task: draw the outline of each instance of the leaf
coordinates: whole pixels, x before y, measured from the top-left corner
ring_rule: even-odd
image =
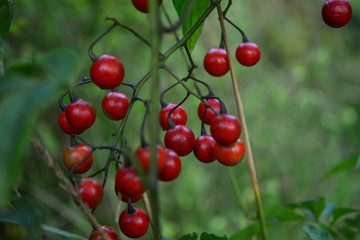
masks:
[[[12,0],[0,0],[0,40],[5,38],[10,28],[13,10],[12,7]]]
[[[87,240],[89,238],[85,238],[81,236],[67,232],[57,228],[47,225],[43,224],[41,227],[44,231],[51,232],[58,235],[68,238],[72,238],[77,239]]]
[[[350,169],[357,169],[357,167],[360,163],[360,154],[356,154],[349,157],[343,161],[341,162],[329,171],[322,179],[325,180],[340,172]]]
[[[314,200],[310,200],[306,201],[300,203],[301,206],[309,210],[315,219],[316,220],[320,219],[319,218],[319,217],[325,208],[326,207],[325,200],[323,197],[319,197]]]
[[[209,234],[205,232],[203,232],[200,237],[200,240],[228,240],[228,239],[225,235],[220,237],[218,236],[213,235],[215,234]]]
[[[331,224],[334,224],[338,219],[347,214],[349,214],[357,212],[357,210],[356,209],[346,208],[336,208],[333,212],[332,217],[333,215],[333,218],[331,222]]]
[[[198,238],[198,234],[194,232],[195,233],[189,234],[187,234],[179,238],[178,240],[196,240]]]
[[[308,225],[307,225],[303,227],[303,231],[308,235],[311,240],[334,240],[332,236],[327,232],[322,229],[319,228],[314,226]]]
[[[195,0],[193,7],[185,20],[182,25],[182,32],[185,37],[186,34],[195,24],[208,7],[209,7],[210,1],[204,0]],[[173,4],[175,9],[176,9],[178,16],[180,17],[184,14],[186,9],[189,2],[189,0],[173,0]],[[201,25],[194,33],[191,38],[187,41],[187,45],[188,47],[190,52],[194,49],[195,45],[201,34],[203,26],[203,24],[201,24]]]
[[[231,235],[230,240],[246,240],[251,238],[252,236],[257,235],[257,236],[260,235],[261,231],[260,225],[258,224],[253,224],[236,233],[232,236]]]
[[[331,204],[327,204],[323,212],[324,212],[324,214],[327,220],[329,220],[333,213],[336,208],[336,206],[337,205],[333,204],[329,203]]]
[[[287,221],[300,220],[304,220],[304,217],[296,213],[295,210],[289,207],[283,206],[274,206],[266,208],[265,207],[264,212],[265,216],[268,222],[279,221]]]

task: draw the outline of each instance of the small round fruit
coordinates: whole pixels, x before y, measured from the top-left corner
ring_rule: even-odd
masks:
[[[66,148],[65,153],[64,151],[63,159],[65,167],[70,171],[79,163],[89,155],[89,157],[74,170],[73,173],[78,174],[84,173],[88,171],[91,167],[93,162],[93,156],[91,153],[92,151],[90,147],[84,144],[80,144],[78,145],[73,147],[71,146]]]
[[[73,134],[80,134],[85,130],[81,130],[73,128],[68,122],[66,118],[65,112],[61,112],[63,113],[60,113],[58,120],[60,128],[66,133],[70,135]]]
[[[87,129],[92,126],[96,119],[96,111],[92,104],[82,99],[78,99],[78,100],[68,105],[65,112],[67,121],[72,127],[76,129],[83,130]]]
[[[236,50],[236,57],[239,63],[245,66],[252,66],[256,64],[259,61],[261,54],[260,50],[256,44],[251,42],[244,42],[239,45]]]
[[[170,128],[168,122],[168,115],[171,110],[177,106],[177,104],[173,103],[169,103],[168,105],[160,110],[159,115],[160,124],[163,130],[169,130]],[[179,106],[173,111],[170,118],[172,118],[171,119],[175,125],[185,125],[187,121],[187,114],[185,110],[182,106]]]
[[[239,137],[241,133],[241,128],[240,124],[238,120],[235,116],[228,114],[222,114],[224,115],[220,115],[213,119],[210,126],[210,131],[212,136],[217,143],[226,146],[230,145],[236,142]]]
[[[215,113],[212,109],[208,108],[206,110],[206,114],[205,111],[205,105],[202,101],[199,105],[198,108],[198,115],[201,121],[203,118],[205,112],[205,116],[204,123],[206,124],[210,124],[213,119],[218,115],[216,114],[221,112],[221,105],[219,100],[217,99],[204,99],[204,101],[214,108],[214,109],[217,113]]]
[[[166,163],[164,167],[159,173],[159,180],[167,182],[176,179],[179,175],[181,171],[181,161],[177,153],[174,151],[170,149],[166,149],[165,151],[166,155]]]
[[[108,226],[102,226],[101,228],[102,230],[107,236],[109,240],[117,240],[119,239],[117,234],[115,230],[112,228]],[[97,230],[92,232],[89,238],[89,240],[104,240],[99,231]]]
[[[140,162],[145,172],[149,172],[150,164],[151,153],[149,147],[145,148],[143,148],[140,146],[139,146],[136,151],[135,154],[137,158]],[[166,156],[164,148],[160,145],[157,145],[157,155],[158,167],[158,171],[162,171],[161,170],[165,165],[166,160]]]
[[[201,161],[201,162],[208,163],[212,162],[216,160],[215,149],[216,142],[215,141],[212,136],[208,135],[203,135],[205,136],[200,136],[196,139],[194,148],[193,152],[197,159]]]
[[[140,196],[137,196],[130,198],[131,203],[133,203],[137,202],[142,199],[142,195],[138,195]],[[128,201],[129,197],[125,195],[122,195],[121,198],[122,201],[126,203],[128,203]]]
[[[148,13],[150,9],[149,9],[150,7],[148,1],[149,0],[132,0],[132,2],[135,7],[135,8],[144,13]],[[162,0],[158,0],[158,5],[159,7],[162,3]]]
[[[175,151],[179,156],[185,156],[189,154],[193,149],[195,144],[195,137],[191,129],[183,125],[178,125],[173,128],[167,131],[164,138],[164,142],[166,147],[171,149]]]
[[[119,218],[119,226],[122,233],[126,236],[130,238],[138,238],[142,236],[147,232],[149,224],[149,219],[145,212],[140,208],[135,206],[132,207],[133,211],[129,210],[129,208],[126,208],[121,214]]]
[[[213,48],[205,55],[203,65],[204,63],[204,67],[208,73],[214,76],[221,76],[227,73],[229,69],[227,54],[225,50],[221,48]]]
[[[331,27],[336,28],[342,27],[343,26],[347,24],[351,18],[352,14],[352,8],[348,0],[327,0],[323,6],[322,11],[322,17],[325,23]]]
[[[222,164],[228,166],[233,166],[239,163],[243,158],[245,154],[245,147],[242,141],[239,139],[237,142],[229,146],[223,146],[219,144],[216,144],[215,149],[215,153],[218,161]]]
[[[102,55],[93,63],[90,69],[90,74],[91,78],[95,85],[96,85],[102,89],[111,89],[115,88],[121,84],[123,80],[125,72],[124,67],[122,63],[117,57],[110,55]]]
[[[122,120],[125,115],[127,111],[129,105],[129,101],[126,95],[122,93],[118,92],[110,92],[103,98],[102,103],[102,109],[105,115],[109,118],[113,120]]]
[[[115,184],[115,191],[117,196],[120,191],[121,194],[126,195],[132,198],[143,194],[146,190],[146,189],[141,179],[138,175],[133,167],[129,167],[131,168],[120,168],[117,173],[116,175]]]
[[[91,178],[85,178],[83,179],[82,179],[78,189],[79,189],[80,194],[83,202],[89,206],[89,208],[95,208],[101,201],[103,197],[103,188],[101,184],[97,179]]]

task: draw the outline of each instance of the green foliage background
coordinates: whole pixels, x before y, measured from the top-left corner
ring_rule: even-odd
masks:
[[[257,43],[262,52],[261,60],[256,66],[249,68],[241,66],[235,61],[235,69],[244,105],[257,165],[265,207],[288,204],[322,196],[330,203],[359,208],[358,172],[346,171],[326,180],[321,179],[332,167],[360,150],[360,28],[360,1],[351,1],[354,16],[346,27],[339,29],[330,28],[323,23],[320,13],[323,1],[304,0],[300,1],[257,1],[245,0],[234,2],[228,14],[229,18],[245,31],[250,41]],[[89,75],[90,60],[86,47],[112,23],[103,20],[105,16],[113,16],[126,25],[130,25],[144,36],[148,36],[148,16],[135,10],[130,1],[66,0],[54,1],[38,0],[35,5],[34,1],[19,0],[14,2],[13,22],[8,35],[3,44],[6,70],[8,74],[21,72],[21,77],[2,77],[0,89],[2,134],[8,129],[16,128],[19,135],[11,135],[14,140],[2,139],[3,151],[10,149],[15,155],[25,151],[10,174],[19,192],[32,197],[41,211],[43,223],[87,237],[92,229],[71,199],[59,188],[57,180],[31,147],[29,137],[33,134],[39,135],[54,158],[62,165],[62,154],[70,139],[58,128],[57,119],[60,109],[57,102],[60,95],[83,77]],[[183,170],[180,176],[174,183],[160,183],[162,228],[165,237],[176,238],[186,233],[207,231],[219,235],[232,235],[247,225],[245,213],[235,195],[227,169],[216,162],[206,165],[189,156],[182,158]],[[126,68],[125,81],[135,83],[149,70],[150,50],[125,30],[116,29],[95,47],[95,52],[99,54],[106,53],[116,55],[122,60]],[[228,106],[228,113],[236,114],[229,74],[219,78],[212,77],[203,70],[202,58],[209,49],[218,46],[220,39],[220,29],[215,11],[204,24],[203,31],[193,52],[194,60],[199,66],[195,73],[196,77],[209,83]],[[101,101],[106,92],[87,85],[78,91],[79,95],[93,103],[99,113],[95,125],[82,136],[95,144],[111,144],[116,124],[106,119],[101,113]],[[116,204],[112,180],[115,174],[115,170],[110,173],[104,201],[95,214],[101,223],[112,226]],[[248,204],[251,214],[255,212],[254,198],[246,160],[233,168],[243,198]],[[136,104],[125,134],[133,151],[140,143],[138,132],[144,112],[143,106]],[[297,224],[285,223],[269,228],[271,239],[305,239],[305,235]],[[189,117],[188,123],[197,137],[200,133],[200,122],[196,115],[198,100],[190,98],[184,105]],[[180,53],[175,53],[168,61],[170,67],[181,76],[186,73],[187,67]],[[226,24],[233,57],[236,48],[242,41],[240,33]],[[106,159],[107,152],[96,152],[94,169],[100,169]],[[181,88],[177,88],[174,94],[169,94],[167,101],[179,101],[185,94]],[[173,35],[163,38],[163,50],[167,49],[176,41]],[[177,15],[170,1],[163,1],[174,22]],[[168,86],[176,81],[162,73],[162,88]],[[11,99],[18,95],[23,97],[23,101],[15,102]],[[145,97],[149,95],[145,86],[141,95]],[[8,232],[13,231],[12,227],[2,226]],[[119,87],[129,96],[128,88]],[[8,159],[2,157],[1,162],[5,164]],[[25,115],[16,114],[18,110]]]

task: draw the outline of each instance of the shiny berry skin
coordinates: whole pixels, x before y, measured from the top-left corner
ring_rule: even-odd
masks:
[[[126,236],[130,238],[138,238],[142,236],[147,232],[149,225],[149,219],[145,212],[140,208],[135,206],[131,207],[133,208],[134,212],[129,211],[128,207],[122,212],[119,218],[119,226],[122,233]]]
[[[208,73],[214,76],[221,76],[227,73],[229,69],[227,54],[225,50],[221,48],[213,48],[205,55],[203,65],[204,63],[204,67]]]
[[[228,114],[222,114],[224,115],[220,115],[213,119],[210,126],[210,131],[212,136],[217,143],[223,145],[223,146],[227,146],[232,144],[235,143],[240,136],[241,132],[241,128],[240,124],[238,120],[235,116]]]
[[[220,101],[217,99],[204,99],[204,101],[214,108],[217,112],[218,113],[220,113],[221,108]],[[212,109],[208,108],[206,109],[206,113],[204,121],[205,124],[210,124],[211,122],[217,115]],[[200,119],[201,120],[202,120],[205,112],[205,104],[202,102],[201,102],[198,107],[198,115]]]
[[[352,8],[350,4],[347,0],[327,0],[323,6],[322,11],[322,17],[325,23],[329,26],[334,28],[338,28],[343,26],[347,24],[351,18],[352,14]]]
[[[58,121],[60,128],[66,133],[70,135],[73,134],[77,134],[77,135],[81,134],[84,130],[81,130],[73,128],[68,122],[68,120],[66,118],[65,112],[61,112],[59,116]]]
[[[137,202],[142,199],[142,195],[138,195],[140,196],[137,196],[130,198],[131,203],[133,203]],[[128,203],[128,199],[129,197],[125,195],[122,195],[121,198],[122,201],[126,203]]]
[[[92,104],[82,99],[78,99],[78,100],[68,105],[65,112],[66,116],[66,118],[71,126],[76,129],[83,130],[87,129],[92,126],[96,119],[96,111]]]
[[[150,162],[151,154],[150,149],[149,147],[143,148],[140,146],[139,146],[136,151],[135,154],[136,158],[140,161],[141,165],[143,168],[145,172],[149,172],[150,166]],[[157,155],[158,167],[158,171],[160,171],[165,165],[166,160],[166,156],[164,148],[160,145],[157,145]]]
[[[118,171],[116,175],[115,184],[115,191],[117,196],[120,191],[121,194],[126,195],[131,198],[134,197],[141,195],[146,191],[146,189],[141,179],[138,175],[133,167],[129,167],[131,168],[120,168]]]
[[[166,163],[164,167],[159,173],[159,180],[167,182],[176,179],[179,175],[181,171],[181,161],[177,153],[174,151],[170,149],[166,149]]]
[[[109,239],[110,240],[117,240],[119,239],[117,234],[115,230],[112,228],[108,226],[102,226],[101,228],[104,233],[106,234]],[[98,232],[97,230],[92,232],[89,238],[89,240],[104,240],[99,231]]]
[[[79,187],[79,191],[83,202],[89,206],[91,208],[95,208],[101,201],[103,197],[103,188],[101,184],[97,179],[91,178],[85,178],[83,179],[82,179],[80,184]]]
[[[110,55],[102,55],[93,63],[90,69],[90,74],[91,78],[95,85],[96,85],[102,89],[112,89],[118,87],[122,82],[124,77],[125,71],[124,67],[122,63],[117,57]]]
[[[132,2],[135,7],[135,8],[144,13],[148,13],[149,11],[150,6],[148,6],[148,0],[132,0]],[[160,6],[162,4],[162,0],[158,0],[158,6]]]
[[[243,142],[239,139],[237,142],[229,146],[224,146],[217,144],[216,143],[215,149],[215,153],[218,161],[222,164],[228,166],[233,166],[239,163],[243,158],[245,154],[245,147]]]
[[[215,141],[212,136],[208,135],[203,135],[205,136],[200,136],[196,139],[194,149],[193,151],[196,158],[202,162],[207,163],[208,163],[212,162],[216,160],[215,149],[216,142]]]
[[[73,147],[71,146],[66,148],[66,149],[63,156],[63,161],[66,168],[70,171],[76,165],[91,153],[92,151],[90,147],[84,144],[80,144],[78,145]],[[74,170],[73,173],[78,174],[84,173],[88,171],[91,167],[93,162],[93,157],[92,153],[89,157]]]
[[[122,93],[118,92],[110,92],[103,98],[102,103],[102,109],[104,114],[109,118],[113,120],[122,120],[125,115],[129,105],[129,101],[126,95]]]
[[[179,106],[173,111],[171,115],[171,119],[175,125],[185,125],[187,121],[187,114],[185,110],[182,106]],[[169,103],[168,105],[160,110],[159,115],[160,124],[163,130],[169,130],[170,128],[168,124],[168,115],[171,110],[177,106],[177,104],[173,103]]]
[[[167,131],[164,138],[164,142],[166,147],[171,149],[175,151],[179,156],[184,156],[189,154],[193,150],[195,143],[195,137],[191,129],[183,125],[178,125],[173,128]]]
[[[260,50],[256,44],[251,42],[244,42],[239,45],[236,50],[236,57],[239,63],[245,66],[252,66],[254,65],[260,60],[261,54]]]

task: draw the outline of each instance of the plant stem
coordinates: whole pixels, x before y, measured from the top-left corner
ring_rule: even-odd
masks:
[[[2,43],[3,45],[3,41],[0,37],[0,75],[1,77],[4,73],[5,72],[4,68],[3,59],[4,61],[3,52],[3,47]]]
[[[232,62],[228,41],[225,28],[223,16],[220,3],[217,8],[221,27],[224,39],[225,46],[227,53],[231,77],[232,82],[234,91],[235,100],[243,131],[244,140],[247,156],[249,166],[249,170],[251,175],[252,185],[254,191],[258,213],[263,239],[266,240],[268,239],[265,217],[263,207],[260,190],[257,178],[257,174],[256,170],[250,142],[250,139],[246,122],[242,101],[239,93],[236,79],[234,69]]]

